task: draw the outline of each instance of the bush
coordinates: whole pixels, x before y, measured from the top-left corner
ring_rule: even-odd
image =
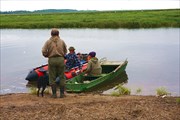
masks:
[[[136,94],[140,94],[142,92],[141,88],[139,88],[136,90]]]
[[[158,88],[156,89],[156,93],[158,96],[169,95],[171,94],[168,92],[167,93],[167,89],[163,87]]]
[[[120,85],[116,86],[115,90],[116,90],[118,91],[114,91],[110,94],[113,96],[127,95],[130,95],[131,91],[131,90],[123,86],[123,84],[118,84]]]

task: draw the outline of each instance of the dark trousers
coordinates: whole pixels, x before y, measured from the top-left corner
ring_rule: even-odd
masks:
[[[49,84],[52,85],[56,84],[56,78],[59,77],[60,79],[60,88],[61,86],[63,87],[65,86],[65,82],[64,71],[65,70],[64,57],[51,57],[53,58],[49,58],[48,61],[49,78]]]

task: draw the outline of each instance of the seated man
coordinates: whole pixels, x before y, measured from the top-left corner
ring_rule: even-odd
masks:
[[[66,62],[66,68],[69,70],[74,67],[78,67],[77,66],[81,69],[81,65],[82,66],[79,59],[78,58],[78,57],[75,52],[75,48],[74,47],[70,47],[69,49],[69,53],[65,56]]]
[[[95,58],[96,54],[95,52],[90,52],[88,56],[89,61],[88,59],[88,65],[86,71],[85,69],[85,73],[87,73],[87,75],[94,76],[101,75],[102,71],[102,68],[99,61],[97,57],[96,56]]]
[[[81,64],[88,63],[86,62],[88,61],[84,60],[83,56],[84,57],[80,52],[78,54],[77,52],[78,59],[79,59]]]

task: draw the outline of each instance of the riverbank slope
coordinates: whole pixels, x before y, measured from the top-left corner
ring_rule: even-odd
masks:
[[[63,99],[58,98],[56,99],[50,98],[50,95],[45,95],[45,97],[38,97],[34,95],[26,93],[20,93],[18,94],[12,94],[0,95],[0,119],[4,120],[21,119],[27,119],[31,120],[38,119],[48,119],[57,120],[61,119],[66,120],[75,120],[79,119],[86,120],[119,120],[123,119],[128,120],[151,120],[149,119],[158,120],[178,120],[180,117],[179,110],[180,112],[180,105],[176,101],[176,97],[165,97],[165,98],[153,96],[124,96],[116,97],[104,95],[94,94],[69,94]]]

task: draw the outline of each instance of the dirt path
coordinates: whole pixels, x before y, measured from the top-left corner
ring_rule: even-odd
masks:
[[[0,95],[0,120],[51,120],[61,120],[59,119],[66,120],[180,120],[180,104],[177,104],[175,97],[170,97],[162,98],[154,96],[125,96],[117,97],[109,96],[94,94],[67,94],[66,98],[60,99],[61,98],[54,99],[49,97],[51,96],[46,94],[44,98],[29,94],[25,93],[23,94],[14,94]]]

